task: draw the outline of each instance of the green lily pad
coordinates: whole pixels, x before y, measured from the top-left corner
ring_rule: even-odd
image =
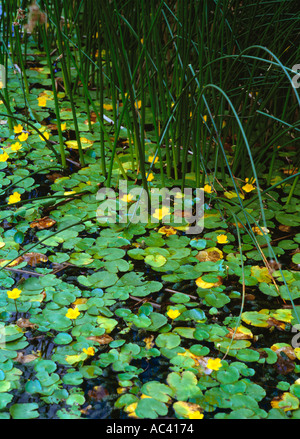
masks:
[[[147,255],[145,258],[145,263],[153,267],[162,267],[167,261],[167,260],[163,255],[157,254],[155,255]]]
[[[64,375],[62,380],[64,384],[75,386],[76,386],[80,385],[83,381],[83,378],[81,373],[76,371],[74,372],[69,372]]]
[[[148,382],[142,386],[141,391],[142,394],[145,394],[156,400],[166,403],[168,402],[173,393],[172,389],[168,386],[164,384],[157,381],[150,381]]]
[[[7,404],[9,404],[13,398],[13,395],[8,393],[0,393],[0,410],[6,408]]]
[[[289,214],[282,212],[276,212],[275,216],[277,221],[281,224],[293,227],[299,223],[300,223],[300,215]]]
[[[200,388],[196,385],[198,381],[196,376],[193,372],[185,371],[181,374],[174,372],[170,373],[167,378],[168,385],[170,386],[176,396],[178,400],[186,401],[190,398],[193,398],[202,395]]]
[[[98,316],[97,319],[97,323],[98,323],[100,327],[104,328],[107,333],[110,333],[115,327],[118,323],[117,320],[104,317],[105,316]]]
[[[73,338],[72,337],[69,333],[59,333],[53,340],[54,343],[62,345],[66,345],[72,342]]]
[[[269,318],[269,314],[265,312],[249,311],[248,312],[244,312],[241,317],[244,322],[251,325],[259,327],[267,327],[270,325],[266,322]]]
[[[172,349],[180,345],[181,339],[179,335],[171,333],[166,333],[162,334],[159,334],[155,341],[156,345],[159,347],[164,347],[170,349]]]
[[[81,394],[76,393],[71,395],[66,399],[66,404],[71,406],[76,405],[80,405],[84,404],[85,400],[85,397]]]
[[[118,281],[118,277],[115,273],[111,273],[106,271],[100,271],[95,273],[90,276],[84,276],[82,275],[78,276],[78,282],[85,286],[89,287],[100,288],[105,288],[109,287],[113,285]]]
[[[39,407],[37,403],[19,403],[11,406],[9,410],[11,415],[13,419],[31,419],[39,417],[38,407]]]
[[[41,359],[35,364],[34,368],[36,372],[45,371],[49,373],[50,373],[54,372],[57,368],[57,366],[55,362],[51,360],[47,360]]]
[[[224,293],[217,293],[211,292],[205,295],[205,301],[210,305],[217,308],[223,307],[226,304],[230,302],[230,298]]]
[[[293,263],[298,264],[300,264],[300,252],[295,254],[292,256],[292,259]]]
[[[256,351],[251,349],[241,349],[237,351],[236,358],[242,361],[250,362],[254,362],[259,360],[260,356],[259,352]]]
[[[217,371],[217,379],[223,384],[230,384],[236,382],[239,378],[239,371],[234,366],[230,366],[225,370],[223,370],[221,369]]]
[[[146,398],[139,401],[135,410],[136,415],[140,418],[155,419],[159,417],[160,416],[166,416],[168,412],[168,407],[162,402],[152,398]]]
[[[178,334],[183,337],[190,339],[194,339],[195,338],[194,333],[195,335],[195,328],[183,327],[178,327],[174,328],[173,332]]]
[[[261,282],[259,285],[259,287],[260,291],[267,295],[275,297],[280,295],[276,288],[275,285],[271,284],[268,284],[264,282]]]

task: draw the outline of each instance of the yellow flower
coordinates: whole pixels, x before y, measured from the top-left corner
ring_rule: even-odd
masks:
[[[122,394],[126,392],[127,391],[126,387],[118,387],[117,390],[117,394]]]
[[[203,419],[204,415],[203,414],[198,411],[200,410],[196,410],[196,411],[189,413],[188,416],[189,419]]]
[[[174,227],[168,226],[164,226],[162,227],[158,230],[158,233],[165,234],[167,236],[178,234],[177,233],[176,229],[172,228]]]
[[[217,236],[217,242],[220,244],[225,244],[229,242],[227,236],[223,234],[221,234]]]
[[[153,215],[152,216],[157,219],[160,220],[165,216],[169,214],[170,212],[168,208],[166,207],[162,207],[161,209],[159,208],[160,209],[155,209],[155,211]]]
[[[61,125],[61,129],[63,132],[66,128],[66,123],[62,123]]]
[[[22,142],[27,140],[28,138],[28,133],[22,133],[18,138],[18,140],[22,141]]]
[[[21,196],[18,192],[14,192],[13,194],[9,196],[8,204],[14,204],[20,201],[21,200]]]
[[[18,124],[17,126],[14,126],[14,131],[16,134],[21,133],[22,133],[23,129],[22,125]]]
[[[87,349],[83,348],[82,351],[89,356],[93,356],[95,353],[95,349],[92,347],[88,347]]]
[[[152,163],[153,159],[154,161],[154,164],[158,162],[158,157],[155,158],[155,160],[154,160],[154,156],[149,156],[148,158],[148,162],[151,163]]]
[[[50,136],[48,132],[44,132],[43,134],[46,139],[48,140]],[[40,134],[39,137],[42,141],[46,141],[45,140]]]
[[[252,227],[252,229],[256,234],[261,235],[269,233],[269,229],[268,229],[264,227],[260,227],[260,228],[256,226],[254,227]]]
[[[37,98],[38,100],[38,106],[42,107],[46,106],[47,100],[45,96],[41,96]]]
[[[206,184],[203,189],[204,191],[204,192],[208,193],[212,193],[212,187],[208,184]]]
[[[124,194],[120,200],[124,202],[128,203],[132,201],[133,201],[134,197],[133,198],[132,194]]]
[[[255,190],[255,185],[254,187],[252,183],[253,183],[256,181],[254,180],[250,183],[248,178],[245,179],[246,184],[242,188],[244,191],[248,193],[254,190]]]
[[[72,319],[77,319],[77,318],[80,314],[80,313],[77,307],[76,306],[73,310],[73,308],[69,308],[67,313],[65,315],[67,318]]]
[[[142,104],[141,100],[139,100],[135,102],[134,105],[137,110],[141,108],[141,104]]]
[[[1,154],[0,155],[0,162],[6,162],[9,157],[9,155],[5,152]]]
[[[238,197],[238,194],[236,192],[232,191],[226,191],[225,193],[224,191],[224,196],[229,199],[231,199],[237,197]],[[240,194],[239,195],[239,197],[242,199],[246,198],[243,196],[245,195]]]
[[[22,147],[21,143],[17,142],[15,144],[11,145],[11,150],[14,152],[16,152],[22,148]]]
[[[205,114],[203,117],[203,123],[207,121],[207,117]]]
[[[20,295],[22,291],[16,288],[12,289],[14,290],[8,291],[7,290],[7,294],[8,298],[16,300]]]
[[[176,309],[175,310],[173,309],[169,309],[166,314],[167,314],[168,317],[172,319],[176,319],[181,313]]]
[[[108,111],[112,111],[113,110],[113,106],[110,104],[103,104],[103,109],[107,110]]]
[[[147,178],[147,181],[151,182],[154,178],[154,177],[153,173],[150,173]]]
[[[211,359],[208,359],[206,367],[209,369],[217,371],[218,370],[222,367],[222,364],[220,359],[219,358],[213,359],[209,358]]]

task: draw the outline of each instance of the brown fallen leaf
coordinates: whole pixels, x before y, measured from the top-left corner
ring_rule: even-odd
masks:
[[[210,249],[201,251],[200,250],[196,256],[196,260],[197,259],[201,262],[210,261],[215,262],[223,258],[223,252],[220,250],[216,248],[212,248]]]
[[[153,347],[154,345],[154,337],[155,336],[151,335],[150,336],[143,339],[143,340],[145,343],[145,347],[147,350]]]
[[[286,326],[283,322],[276,319],[272,317],[271,317],[267,319],[267,323],[269,326],[270,327],[275,327],[280,330],[284,330]]]
[[[27,254],[23,255],[23,259],[31,266],[34,267],[40,263],[41,262],[46,262],[48,261],[48,257],[46,255],[39,253],[33,252],[29,252],[31,253],[25,253]]]
[[[106,334],[101,335],[103,336],[90,336],[86,338],[89,340],[91,340],[96,342],[100,344],[101,345],[109,344],[112,340],[113,342],[113,338]]]
[[[278,226],[279,230],[280,230],[284,232],[289,232],[291,230],[291,226],[281,225]]]
[[[52,174],[50,174],[46,175],[46,176],[48,180],[53,182],[57,179],[63,177],[63,175],[59,173],[55,172]]]
[[[271,346],[271,349],[278,355],[280,355],[281,352],[285,352],[284,353],[289,359],[294,360],[297,358],[293,348],[291,347],[293,346],[283,346],[279,347],[275,344]]]
[[[29,265],[33,267],[37,265],[41,262],[47,262],[48,260],[47,256],[43,254],[39,253],[31,252],[33,253],[27,253],[24,255],[19,257],[8,264],[8,267],[12,267],[16,266],[25,261]],[[0,262],[0,266],[4,265],[10,261],[1,259]]]
[[[92,399],[99,401],[104,399],[105,398],[109,395],[109,392],[104,387],[100,386],[95,386],[94,388],[88,391],[88,396]]]
[[[286,375],[287,375],[292,372],[295,368],[295,364],[292,360],[288,359],[284,359],[281,355],[278,355],[278,359],[277,361],[273,366],[279,374]]]
[[[31,228],[35,228],[36,227],[40,230],[52,227],[56,222],[55,220],[47,216],[31,223],[30,226]]]
[[[13,360],[15,361],[24,364],[31,362],[40,357],[37,356],[39,355],[33,354],[27,354],[27,355],[20,351],[19,353],[18,351],[17,357]]]
[[[23,318],[19,318],[16,323],[18,327],[23,328],[36,328],[37,326],[38,325],[31,323],[29,319]]]
[[[254,301],[256,297],[254,296],[256,295],[250,294],[246,294],[245,297],[245,301]]]
[[[229,327],[226,329],[230,332],[224,336],[228,338],[232,338],[235,340],[248,340],[253,338],[253,335],[251,331],[246,328],[243,327],[243,328],[238,327],[235,333],[234,335],[234,333],[234,329]]]
[[[92,409],[92,405],[89,405],[83,409],[80,410],[80,411],[83,415],[87,415],[90,410]]]

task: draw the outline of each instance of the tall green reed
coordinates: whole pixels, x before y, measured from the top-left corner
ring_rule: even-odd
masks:
[[[104,98],[111,99],[113,106],[113,120],[117,133],[121,134],[121,119],[127,130],[132,175],[140,176],[145,188],[147,184],[146,149],[145,138],[150,136],[152,143],[157,146],[156,153],[159,159],[160,184],[165,185],[167,181],[187,181],[185,177],[194,175],[195,186],[204,185],[210,169],[220,180],[225,179],[227,166],[223,154],[219,154],[215,133],[211,134],[211,128],[218,130],[218,141],[232,145],[225,151],[234,176],[242,178],[248,177],[249,159],[245,159],[245,147],[240,129],[224,96],[214,87],[207,91],[206,99],[196,103],[204,85],[215,84],[227,95],[236,111],[250,145],[252,157],[258,174],[268,173],[267,180],[269,184],[278,156],[277,145],[283,151],[287,145],[295,147],[299,138],[296,114],[299,103],[282,67],[289,68],[298,61],[300,54],[296,38],[299,26],[295,1],[255,2],[243,4],[231,0],[199,2],[165,1],[140,2],[135,0],[124,1],[116,0],[107,3],[78,1],[75,5],[68,0],[46,0],[36,2],[47,15],[47,39],[41,30],[37,33],[39,42],[48,57],[54,50],[62,69],[64,86],[69,97],[73,115],[75,136],[78,143],[80,162],[84,165],[84,152],[81,147],[80,134],[76,116],[76,95],[81,94],[84,98],[89,130],[93,129],[90,117],[91,107],[100,116],[101,164],[102,173],[108,173],[108,185],[111,181],[113,163],[117,160],[122,176],[126,175],[117,152],[117,139],[111,142],[104,126]],[[6,39],[12,49],[11,55],[26,78],[26,57],[25,44],[30,37],[20,28],[17,35],[12,34],[11,25],[18,6],[27,7],[30,3],[14,1],[2,3],[7,12]],[[151,113],[153,133],[145,133],[146,121]],[[89,87],[95,87],[99,101],[96,105],[90,92]],[[52,64],[48,58],[52,81],[55,77]],[[62,138],[60,138],[60,150],[63,162]],[[23,90],[28,94],[26,83]],[[293,141],[289,137],[292,131]]]

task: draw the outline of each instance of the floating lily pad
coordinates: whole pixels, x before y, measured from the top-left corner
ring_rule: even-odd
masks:
[[[31,419],[39,417],[38,407],[39,407],[37,403],[19,403],[11,406],[9,410],[11,415],[13,419]]]
[[[135,410],[136,415],[140,418],[155,419],[160,416],[165,416],[168,412],[168,407],[162,402],[152,398],[146,398],[139,401]]]
[[[156,267],[160,267],[164,265],[167,261],[167,259],[162,255],[159,254],[155,255],[147,255],[145,258],[145,263],[149,264],[151,266]]]
[[[168,375],[167,380],[168,384],[176,396],[178,400],[186,401],[190,398],[193,398],[201,395],[202,393],[200,389],[197,385],[197,378],[193,372],[186,371],[181,374],[173,372]]]
[[[71,335],[68,333],[59,333],[53,340],[53,342],[57,344],[64,345],[71,343],[73,339]]]

